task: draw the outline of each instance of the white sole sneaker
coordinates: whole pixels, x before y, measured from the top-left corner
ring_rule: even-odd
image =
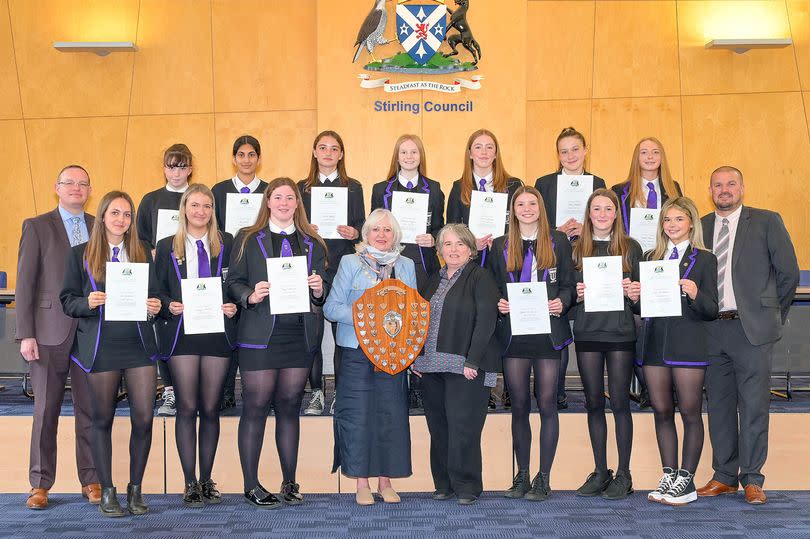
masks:
[[[664,495],[659,502],[666,505],[675,506],[683,506],[695,501],[699,498],[696,491],[677,497],[673,497]]]
[[[648,501],[655,502],[660,502],[664,496],[664,494],[660,492],[657,491],[653,491],[649,493],[647,497]]]

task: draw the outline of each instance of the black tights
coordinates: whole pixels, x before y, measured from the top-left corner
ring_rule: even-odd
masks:
[[[211,478],[211,472],[218,445],[220,429],[219,419],[222,390],[229,366],[230,358],[224,357],[189,355],[171,356],[169,365],[175,385],[176,405],[175,438],[186,484],[196,480],[197,428],[197,417],[199,412],[199,479],[205,481]]]
[[[586,399],[586,405],[589,432],[596,470],[606,472],[608,468],[606,451],[607,439],[607,425],[605,412],[604,377],[605,364],[607,365],[610,406],[614,419],[619,460],[617,470],[629,471],[633,434],[633,425],[629,405],[629,391],[634,361],[634,351],[588,352],[577,351],[577,362]]]
[[[674,368],[659,366],[645,366],[644,370],[654,411],[656,434],[662,465],[674,469],[678,469],[678,437],[675,425],[673,394],[673,382],[678,398],[678,405],[684,428],[681,468],[694,473],[698,464],[702,450],[704,438],[704,428],[702,414],[703,389],[705,370],[698,368]]]
[[[559,436],[559,422],[557,406],[557,384],[560,361],[556,359],[541,359],[508,358],[504,359],[504,377],[511,399],[511,426],[513,441],[513,447],[519,470],[529,469],[532,436],[529,418],[531,409],[531,398],[529,386],[531,370],[534,369],[534,397],[537,402],[541,419],[540,434],[540,471],[547,474],[550,472],[556,452]]]
[[[250,490],[258,485],[258,468],[269,407],[272,403],[275,411],[275,439],[282,473],[283,481],[294,481],[296,473],[300,430],[300,407],[309,368],[285,368],[242,372],[243,396],[243,409],[238,428],[238,443],[245,490]]]
[[[126,381],[130,411],[131,430],[129,447],[130,455],[130,484],[141,485],[151,446],[154,402],[155,404],[156,367],[151,365],[117,371],[90,373],[87,378],[92,398],[92,452],[95,465],[102,487],[113,487],[112,470],[112,426],[116,408],[118,391],[123,372]]]
[[[315,355],[312,368],[308,377],[310,387],[312,390],[323,389],[323,356],[322,347],[325,331],[321,338],[321,346],[318,346]],[[333,355],[333,362],[335,386],[337,385],[337,379],[342,349],[335,344]],[[337,323],[333,322],[328,323],[331,328],[334,343],[336,339]],[[322,319],[319,323],[323,323]]]

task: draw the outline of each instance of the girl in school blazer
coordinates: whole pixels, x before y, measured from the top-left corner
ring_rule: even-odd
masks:
[[[130,410],[131,429],[130,440],[130,482],[127,487],[127,509],[135,516],[149,511],[142,498],[141,484],[151,445],[152,421],[158,352],[151,320],[161,309],[149,246],[139,241],[137,231],[133,224],[135,218],[133,202],[129,195],[120,191],[112,191],[101,198],[89,242],[74,247],[67,258],[65,275],[60,300],[67,315],[78,319],[78,327],[70,357],[88,373],[87,381],[92,395],[92,452],[102,488],[102,499],[98,508],[103,516],[118,517],[125,514],[117,499],[112,477],[112,445],[111,434],[120,381],[125,376]],[[106,321],[105,271],[118,271],[118,263],[122,272],[131,272],[123,263],[149,263],[148,299],[146,303],[147,321]]]

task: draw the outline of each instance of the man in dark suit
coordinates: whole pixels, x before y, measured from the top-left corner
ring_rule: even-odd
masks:
[[[699,496],[713,496],[737,493],[739,483],[744,487],[746,501],[751,504],[764,504],[767,498],[762,489],[764,477],[760,471],[767,458],[770,390],[773,345],[779,338],[799,281],[799,267],[792,242],[780,216],[775,212],[743,206],[744,185],[742,173],[734,167],[722,166],[711,174],[710,191],[716,210],[702,218],[704,242],[718,258],[718,289],[719,317],[709,327],[708,353],[710,361],[705,382],[707,395],[709,431],[713,452],[712,464],[714,475],[707,485],[697,491]]]
[[[55,188],[59,201],[58,207],[50,212],[24,220],[19,250],[16,287],[17,339],[20,343],[21,354],[30,366],[31,383],[35,398],[30,454],[29,480],[32,488],[26,504],[30,509],[45,509],[48,505],[48,492],[54,483],[56,471],[56,444],[58,420],[69,373],[74,407],[77,467],[84,497],[94,504],[99,504],[101,491],[90,448],[90,397],[84,372],[69,356],[76,329],[76,321],[63,313],[59,297],[62,284],[66,257],[71,247],[88,241],[94,219],[83,211],[91,190],[89,175],[80,165],[69,165],[59,173]]]

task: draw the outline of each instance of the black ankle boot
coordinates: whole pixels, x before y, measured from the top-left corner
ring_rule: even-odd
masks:
[[[101,500],[98,507],[100,513],[106,517],[121,517],[126,515],[117,498],[116,487],[102,487]]]
[[[544,501],[550,496],[551,491],[549,484],[549,475],[539,472],[532,481],[531,488],[524,497],[524,499],[535,501]]]
[[[531,489],[531,483],[529,477],[529,469],[524,470],[519,470],[513,480],[513,485],[503,494],[507,498],[523,498],[526,493]]]
[[[128,484],[127,489],[127,508],[132,515],[142,515],[148,513],[148,506],[144,503],[142,495],[141,485],[136,485]]]

